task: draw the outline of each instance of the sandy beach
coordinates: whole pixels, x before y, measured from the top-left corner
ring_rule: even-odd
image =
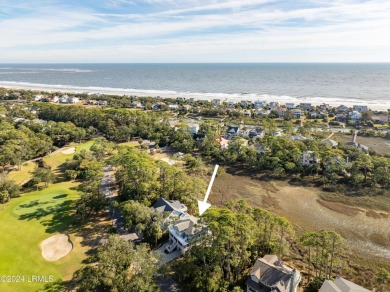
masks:
[[[192,98],[195,100],[206,100],[219,99],[222,101],[233,101],[238,102],[242,100],[254,101],[259,100],[264,100],[268,102],[275,101],[282,103],[280,104],[291,103],[298,104],[302,102],[312,103],[314,105],[320,105],[325,103],[334,106],[344,105],[350,107],[354,105],[367,105],[371,110],[385,111],[390,109],[390,99],[385,101],[381,100],[362,100],[351,98],[347,100],[342,98],[308,97],[279,96],[275,95],[259,94],[246,94],[207,93],[185,92],[150,90],[144,90],[117,88],[99,87],[81,87],[75,86],[53,85],[40,84],[17,82],[8,82],[0,81],[0,87],[10,89],[45,91],[51,93],[58,92],[71,94],[74,93],[79,93],[100,94],[126,96],[149,97],[172,98],[183,97],[187,99]]]

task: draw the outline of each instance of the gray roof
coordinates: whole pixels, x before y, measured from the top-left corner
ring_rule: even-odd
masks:
[[[295,272],[300,273],[283,264],[281,260],[275,255],[267,255],[262,258],[257,260],[251,271],[251,277],[247,280],[246,284],[256,291],[266,292],[277,291],[283,292],[286,291],[288,285],[293,278]],[[259,283],[253,281],[252,277],[258,278]]]
[[[339,277],[333,282],[328,280],[324,281],[324,282],[319,291],[322,292],[369,292],[371,291],[360,286],[341,277]]]
[[[163,198],[159,198],[155,204],[151,207],[156,211],[161,213],[164,212],[168,212],[177,211],[182,212],[187,208],[182,204],[179,202],[181,201],[173,200],[167,200]]]

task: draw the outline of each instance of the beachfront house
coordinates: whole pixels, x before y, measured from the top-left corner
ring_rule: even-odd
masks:
[[[34,95],[33,97],[34,101],[41,101],[43,99],[43,95]]]
[[[319,290],[319,292],[369,292],[371,291],[360,286],[341,277],[337,277],[334,281],[329,280],[325,280]]]
[[[270,110],[275,109],[280,107],[280,103],[278,102],[270,102],[268,106],[268,107]]]
[[[143,107],[141,102],[139,101],[132,101],[130,104],[130,108],[141,108]]]
[[[301,280],[301,276],[299,271],[290,267],[285,264],[275,255],[266,255],[262,258],[258,258],[251,270],[250,275],[246,282],[246,292],[296,292],[299,284]]]
[[[301,155],[300,156],[299,160],[303,166],[309,166],[317,164],[321,161],[320,160],[317,156],[313,151],[303,151]]]
[[[212,104],[218,106],[222,104],[222,101],[219,99],[213,99],[212,102]]]
[[[340,106],[336,108],[336,112],[339,113],[346,113],[350,110],[349,109],[348,107],[344,105],[340,105]]]
[[[255,101],[253,106],[255,110],[256,109],[264,108],[266,105],[267,104],[266,101],[258,100],[256,101]]]
[[[188,214],[185,215],[176,220],[168,226],[169,234],[169,242],[165,248],[166,252],[170,253],[176,250],[183,255],[204,236],[209,233],[208,229],[206,225],[201,223],[198,218]]]
[[[227,101],[226,105],[227,103],[227,106],[231,107],[235,107],[236,106],[236,102],[234,101]]]
[[[285,104],[286,108],[292,110],[290,109],[295,109],[295,104],[293,103],[287,103]]]
[[[299,107],[301,108],[299,109],[306,110],[311,110],[312,108],[312,104],[310,103],[300,103]]]
[[[368,112],[369,108],[368,110],[368,106],[364,105],[353,105],[353,111],[356,111],[361,113],[364,112]]]

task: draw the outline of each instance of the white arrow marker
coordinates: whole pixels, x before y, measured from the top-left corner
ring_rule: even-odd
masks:
[[[216,165],[213,172],[212,177],[208,186],[205,197],[203,201],[198,201],[199,215],[201,215],[212,205],[208,203],[207,202],[208,198],[211,191],[212,186],[217,173],[217,172],[219,165]]]

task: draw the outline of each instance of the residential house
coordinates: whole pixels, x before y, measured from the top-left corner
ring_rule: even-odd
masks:
[[[220,138],[216,138],[216,141],[219,143],[221,151],[222,150],[228,148],[229,142],[230,141],[222,137],[218,137]]]
[[[42,95],[34,95],[33,97],[34,101],[40,101],[45,97]]]
[[[328,139],[324,139],[322,140],[321,141],[321,142],[326,143],[332,147],[333,148],[338,146],[338,142],[334,141],[336,140]]]
[[[349,118],[354,121],[358,121],[361,120],[362,115],[361,114],[361,113],[357,111],[353,111],[349,114]]]
[[[295,104],[293,103],[287,103],[285,104],[286,108],[292,110],[290,109],[295,109]]]
[[[319,105],[319,108],[324,111],[329,111],[327,110],[333,109],[331,108],[333,107],[328,104],[322,103],[324,104]]]
[[[253,129],[248,129],[246,135],[247,136],[251,139],[255,140],[257,139],[261,139],[265,136],[265,132],[260,128],[255,128]]]
[[[312,108],[312,104],[310,103],[300,103],[299,107],[301,108],[299,109],[306,110],[311,110]]]
[[[222,101],[219,99],[213,99],[212,102],[212,104],[218,106],[222,104]]]
[[[288,110],[285,108],[279,107],[275,109],[278,113],[279,117],[283,118],[285,114],[285,112]]]
[[[275,109],[280,107],[280,103],[278,102],[270,102],[268,106],[268,107],[270,110]]]
[[[304,115],[303,111],[300,109],[293,109],[291,112],[294,118],[299,119]]]
[[[156,212],[165,214],[164,223],[165,225],[162,227],[166,229],[168,227],[167,222],[169,223],[170,220],[186,217],[184,216],[188,215],[187,213],[187,207],[179,201],[175,200],[167,200],[163,198],[159,198],[156,202],[151,208],[152,210]]]
[[[200,128],[199,124],[191,124],[188,126],[190,134],[197,134]]]
[[[98,100],[96,104],[100,106],[106,106],[108,104],[107,101],[103,100],[99,100],[99,102]]]
[[[170,110],[174,110],[172,111],[177,110],[178,110],[179,106],[180,105],[174,104],[170,104],[169,106],[168,104],[168,109]]]
[[[325,280],[319,290],[319,292],[371,292],[371,291],[360,286],[341,277],[337,277],[334,281],[329,280]]]
[[[67,95],[65,95],[59,98],[59,103],[65,104],[69,102],[68,101],[69,96]]]
[[[336,112],[339,113],[345,113],[349,112],[349,108],[348,107],[344,105],[340,105],[340,106],[336,108]]]
[[[241,106],[244,107],[245,107],[251,104],[251,101],[245,100],[241,100],[240,103]]]
[[[236,102],[234,101],[228,101],[226,104],[230,107],[235,107],[236,106]]]
[[[210,100],[208,99],[202,99],[197,101],[202,104],[206,104],[210,103]]]
[[[272,136],[279,137],[283,136],[283,133],[279,131],[275,131],[277,132],[273,132],[272,135]]]
[[[347,115],[342,113],[340,113],[336,115],[334,119],[335,121],[342,122],[346,122],[347,120]]]
[[[184,101],[187,99],[184,97],[177,97],[176,100],[179,101]]]
[[[368,112],[369,108],[368,110],[368,106],[364,105],[365,106],[361,105],[353,105],[353,110],[356,111],[361,112],[359,113],[364,112]]]
[[[264,108],[266,105],[266,101],[256,100],[258,101],[255,101],[253,107],[255,108],[253,109],[257,109]]]
[[[247,109],[245,109],[242,111],[242,115],[245,117],[251,117],[251,111]]]
[[[321,161],[320,160],[315,154],[313,151],[303,151],[299,159],[302,164],[303,165],[308,166],[312,165],[317,164]]]
[[[248,292],[296,292],[299,284],[301,280],[301,276],[299,271],[290,267],[285,264],[275,255],[266,255],[262,258],[258,258],[250,273],[250,277],[246,282],[247,289],[245,290]]]
[[[208,229],[206,225],[200,223],[198,218],[188,214],[186,214],[173,222],[168,228],[169,232],[169,242],[165,249],[169,253],[173,252],[174,250],[178,250],[180,254],[185,254],[196,242],[209,233]]]
[[[292,135],[291,137],[290,135],[290,140],[295,141],[302,141],[307,140],[307,138],[301,135]]]
[[[168,107],[167,106],[165,103],[159,102],[152,105],[152,110],[155,111],[161,110]]]
[[[315,119],[321,119],[325,118],[326,114],[324,112],[312,111],[309,113],[310,117],[310,118]]]
[[[249,148],[252,149],[259,154],[264,154],[265,152],[265,150],[260,144],[256,143],[254,145],[253,143],[250,147],[249,145]]]
[[[132,101],[130,104],[130,108],[140,108],[142,107],[142,103],[139,101]]]
[[[366,153],[369,153],[369,147],[359,143],[352,141],[344,143],[348,146],[350,146],[358,149],[361,150]]]
[[[254,116],[259,117],[266,117],[270,114],[270,110],[261,109],[257,109],[256,111],[255,109]]]
[[[230,140],[234,137],[239,136],[241,133],[241,131],[238,126],[228,126],[228,129],[227,129],[225,137]]]
[[[386,124],[389,123],[389,116],[387,115],[378,115],[376,116],[372,116],[372,119],[374,123],[382,124]]]

